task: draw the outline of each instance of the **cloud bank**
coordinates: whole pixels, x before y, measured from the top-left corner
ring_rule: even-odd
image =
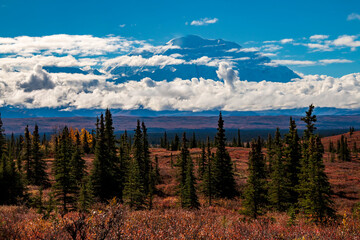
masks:
[[[259,82],[250,82],[240,80],[237,72],[226,63],[220,63],[216,74],[224,81],[217,81],[210,79],[197,78],[189,79],[176,79],[172,81],[154,81],[150,78],[146,78],[139,81],[130,81],[123,83],[117,83],[106,80],[112,76],[107,75],[101,76],[89,74],[48,73],[42,69],[40,65],[27,72],[14,72],[4,68],[0,69],[0,106],[17,106],[32,108],[48,107],[52,108],[59,107],[67,109],[117,108],[126,109],[136,109],[141,108],[158,111],[163,110],[200,111],[215,109],[230,111],[239,111],[296,108],[305,107],[312,103],[320,107],[355,108],[360,108],[360,73],[347,75],[340,78],[335,78],[323,75],[307,75],[288,83],[278,83],[265,81]]]

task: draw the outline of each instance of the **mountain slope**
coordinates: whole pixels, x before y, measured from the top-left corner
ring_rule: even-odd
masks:
[[[123,58],[119,58],[119,61],[114,61],[105,69],[116,76],[116,82],[124,82],[128,80],[139,80],[148,77],[156,81],[166,80],[170,81],[175,78],[188,79],[201,77],[207,79],[221,80],[217,75],[216,71],[220,62],[226,62],[239,72],[239,76],[241,80],[255,81],[258,82],[264,80],[275,82],[287,82],[294,78],[300,77],[287,67],[268,65],[271,61],[268,57],[264,56],[259,52],[243,48],[236,43],[225,41],[221,39],[211,40],[192,35],[174,39],[166,44],[155,49],[144,50],[131,53],[129,56],[139,56],[144,64],[140,64],[136,67],[136,63],[127,61]],[[159,60],[160,56],[168,58],[157,64],[152,61]]]

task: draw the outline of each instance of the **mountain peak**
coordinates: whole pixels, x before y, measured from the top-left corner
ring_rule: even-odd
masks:
[[[199,37],[201,36],[193,35],[188,35],[183,37],[175,38],[169,41],[168,44],[178,46],[182,48],[194,48],[209,47],[224,46],[229,49],[234,48],[242,48],[237,44],[233,42],[229,42],[222,39],[206,39]]]

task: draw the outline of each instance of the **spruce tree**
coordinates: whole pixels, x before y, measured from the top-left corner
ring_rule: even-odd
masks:
[[[27,125],[25,128],[24,138],[23,155],[23,160],[25,163],[25,173],[26,179],[28,184],[33,184],[33,176],[34,176],[32,160],[31,155],[32,150],[31,145],[31,139],[29,130]]]
[[[104,118],[102,113],[100,116],[100,121],[97,123],[96,138],[95,154],[93,163],[93,167],[91,171],[91,180],[93,188],[94,196],[100,199],[100,201],[104,202],[114,197],[113,192],[114,194],[113,183],[113,176],[112,167],[109,161],[109,154],[107,151],[105,133]]]
[[[125,185],[124,192],[125,203],[127,204],[132,208],[136,209],[140,209],[144,208],[145,205],[146,195],[144,191],[143,186],[142,178],[139,166],[139,161],[138,163],[137,159],[133,158],[130,165],[129,173],[127,181]]]
[[[86,130],[84,131],[83,140],[82,147],[83,151],[85,154],[89,154],[91,150],[89,145],[88,138],[88,133]]]
[[[290,183],[289,179],[287,175],[287,171],[284,156],[284,151],[281,137],[280,132],[278,127],[275,134],[273,151],[274,153],[272,157],[272,166],[270,176],[271,180],[269,183],[269,201],[272,207],[278,211],[285,211],[289,206],[291,194],[290,196]]]
[[[143,165],[141,171],[143,174],[143,178],[145,194],[148,194],[149,192],[149,178],[151,174],[150,168],[151,162],[150,157],[149,144],[148,140],[147,129],[144,122],[143,121],[141,125],[142,135],[142,143]]]
[[[251,148],[249,155],[248,169],[249,173],[247,180],[247,183],[244,195],[245,195],[244,205],[245,209],[245,213],[253,218],[257,218],[259,215],[263,214],[268,201],[267,200],[267,182],[266,175],[265,160],[264,156],[262,152],[262,144],[259,136],[258,139],[252,141]]]
[[[119,183],[119,194],[118,196],[121,202],[123,199],[123,192],[125,184],[127,181],[128,176],[131,162],[130,154],[131,148],[129,144],[127,132],[125,129],[124,135],[123,133],[120,140],[119,155],[119,167],[118,165],[119,173],[118,179]]]
[[[199,160],[198,171],[198,176],[199,180],[202,180],[206,169],[206,149],[205,144],[201,144],[201,156]]]
[[[324,221],[326,217],[331,216],[335,213],[332,207],[331,193],[332,193],[330,184],[324,170],[323,157],[324,149],[320,137],[314,134],[316,117],[313,113],[314,106],[310,105],[309,109],[306,113],[306,116],[302,120],[307,124],[304,133],[302,152],[301,167],[298,190],[299,192],[299,206],[306,215],[310,217],[315,221]]]
[[[182,206],[183,208],[192,209],[198,209],[200,205],[198,199],[195,186],[195,182],[196,180],[193,171],[193,162],[190,157],[187,162],[186,173],[185,185],[183,186],[182,193],[183,198],[182,201]]]
[[[80,189],[83,179],[86,175],[86,165],[85,161],[82,157],[82,153],[81,148],[82,148],[79,134],[77,131],[75,134],[75,143],[73,149],[71,160],[70,165],[71,163],[71,176],[74,180],[77,188]]]
[[[45,187],[45,188],[49,186],[49,182],[48,175],[46,171],[47,165],[44,159],[43,160],[43,155],[40,149],[40,137],[39,133],[38,126],[36,123],[35,126],[33,133],[32,150],[33,175],[33,179],[31,179],[31,182],[35,185]]]
[[[240,129],[238,129],[237,132],[237,147],[242,147],[241,135],[240,134]]]
[[[186,173],[187,169],[188,161],[192,161],[190,159],[190,153],[188,149],[187,141],[186,137],[186,133],[184,132],[183,134],[181,151],[179,156],[177,160],[176,166],[178,167],[178,180],[179,184],[178,188],[180,197],[181,205],[183,207],[185,207],[185,201],[184,203],[185,198],[185,194],[184,189],[185,191],[186,177]]]
[[[284,151],[285,159],[285,171],[287,174],[290,186],[289,192],[290,194],[290,198],[289,200],[292,205],[296,204],[298,200],[298,193],[296,189],[299,183],[300,164],[301,156],[301,150],[300,139],[298,135],[297,128],[295,121],[290,116],[289,132],[285,136],[285,147]]]
[[[71,161],[73,148],[72,141],[70,136],[69,129],[65,126],[58,141],[57,147],[56,145],[57,150],[54,161],[53,170],[55,180],[55,184],[53,185],[55,196],[62,206],[62,210],[65,214],[70,209],[74,207],[76,188],[76,183],[74,179],[71,174]]]
[[[119,169],[117,168],[119,160],[117,156],[116,139],[115,137],[113,124],[112,115],[109,109],[106,109],[105,114],[105,127],[104,131],[105,145],[107,156],[106,156],[108,164],[109,164],[109,177],[111,178],[109,182],[110,186],[108,187],[112,189],[112,196],[116,196],[119,191],[118,185],[119,185],[118,181],[117,180],[120,173],[119,174]]]
[[[206,162],[205,171],[203,176],[203,180],[201,186],[202,191],[204,195],[208,197],[208,201],[210,207],[212,203],[212,198],[214,194],[213,183],[212,167],[213,163],[213,156],[211,152],[210,138],[208,137],[207,136],[206,151]]]
[[[226,140],[225,136],[224,123],[221,112],[220,112],[219,116],[217,132],[216,138],[216,150],[214,162],[213,167],[213,176],[214,182],[213,186],[215,195],[216,197],[225,198],[232,198],[237,195],[236,189],[235,182],[233,174],[233,169],[231,160],[230,156],[225,147],[226,145]]]

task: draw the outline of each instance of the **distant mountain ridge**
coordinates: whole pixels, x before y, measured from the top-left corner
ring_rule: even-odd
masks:
[[[288,82],[292,79],[300,77],[286,66],[269,64],[272,60],[261,53],[252,49],[242,48],[239,44],[221,39],[205,39],[195,35],[188,35],[188,36],[172,39],[164,45],[148,49],[138,50],[122,56],[137,57],[141,57],[144,61],[134,66],[134,61],[129,62],[123,61],[115,62],[109,66],[103,66],[104,71],[112,74],[113,78],[109,80],[119,83],[131,80],[138,81],[145,78],[150,78],[156,81],[160,81],[164,80],[171,81],[177,78],[185,79],[198,78],[220,80],[216,72],[220,62],[228,62],[234,69],[238,71],[238,76],[243,80],[259,82],[264,80],[274,82]],[[61,72],[68,73],[92,74],[99,75],[103,74],[96,69],[84,70],[80,68],[73,67],[42,66],[48,73],[57,73]],[[153,58],[162,58],[167,58],[166,61],[159,63],[148,63]]]
[[[140,53],[136,52],[128,55],[132,56],[139,55],[145,58],[150,58],[156,55],[171,56],[176,56],[176,59],[184,60],[183,64],[170,64],[162,66],[124,66],[122,65],[109,67],[105,70],[117,76],[116,82],[124,82],[128,80],[139,80],[148,77],[156,81],[166,80],[170,81],[176,78],[186,79],[197,78],[220,80],[217,75],[218,63],[222,61],[230,62],[234,69],[238,71],[240,79],[259,82],[265,80],[275,82],[288,82],[294,78],[300,78],[297,74],[288,68],[280,65],[276,66],[268,65],[272,60],[256,51],[245,49],[236,43],[222,40],[222,39],[211,40],[202,38],[194,35],[187,36],[170,40],[165,46],[163,51],[155,53],[152,51],[146,50]]]

